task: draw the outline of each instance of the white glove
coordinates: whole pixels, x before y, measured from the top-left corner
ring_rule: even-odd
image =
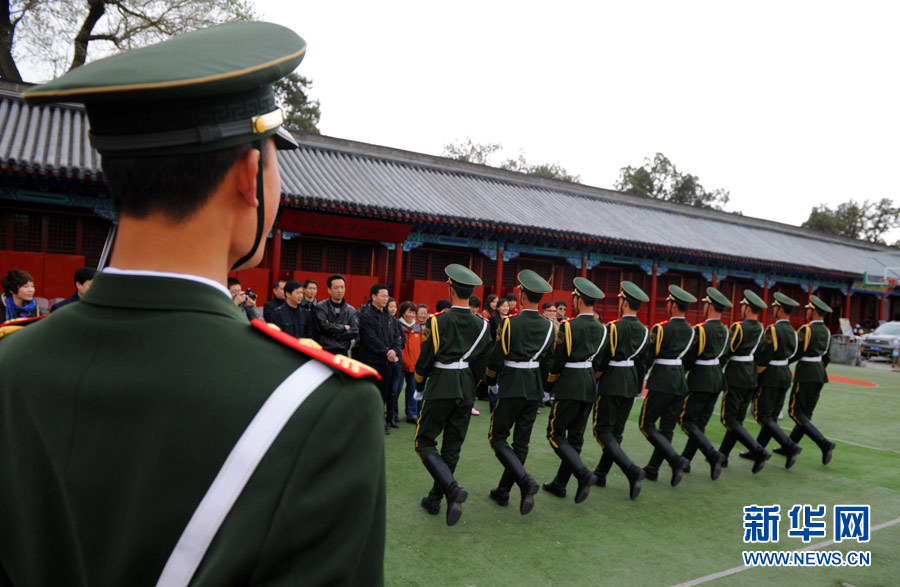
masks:
[[[423,392],[419,391],[415,391],[414,394],[414,400],[419,401],[423,400],[424,395]]]
[[[497,384],[490,386],[488,388],[489,395],[496,396],[498,395],[499,386],[500,385]]]
[[[545,402],[549,402],[550,400],[550,394],[546,392],[544,392],[543,397],[543,401]]]

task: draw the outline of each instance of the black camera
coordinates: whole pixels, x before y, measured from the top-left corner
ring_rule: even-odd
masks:
[[[258,298],[256,294],[252,292],[250,288],[248,288],[242,293],[245,295],[250,299],[254,301]]]

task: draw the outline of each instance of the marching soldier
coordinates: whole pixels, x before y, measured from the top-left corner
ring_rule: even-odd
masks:
[[[654,447],[652,457],[644,469],[647,480],[656,480],[663,459],[668,461],[672,469],[671,486],[677,486],[682,479],[683,469],[689,463],[671,445],[673,434],[683,402],[682,398],[687,394],[687,386],[682,359],[691,347],[695,332],[687,322],[684,315],[689,305],[697,301],[696,297],[678,286],[670,285],[666,304],[669,320],[654,325],[650,332],[649,343],[642,353],[644,365],[651,366],[647,384],[648,390],[639,422],[641,431]],[[659,430],[654,424],[660,420]]]
[[[540,314],[538,308],[543,295],[552,291],[550,284],[531,269],[518,273],[520,314],[502,321],[492,350],[486,372],[486,383],[494,388],[492,392],[499,397],[492,415],[489,436],[491,448],[505,470],[496,489],[490,490],[490,498],[502,506],[508,505],[510,489],[515,482],[521,490],[520,513],[525,516],[532,510],[539,485],[526,471],[524,467],[533,426],[543,394],[543,382],[549,369],[553,354],[554,324]],[[511,448],[507,440],[514,425],[515,429]]]
[[[726,391],[723,397],[721,411],[721,420],[727,431],[719,449],[724,456],[723,466],[727,466],[729,453],[738,440],[750,450],[754,464],[752,471],[755,475],[760,471],[771,456],[742,425],[753,393],[757,385],[757,373],[754,361],[754,353],[762,340],[764,332],[762,325],[758,321],[758,314],[767,304],[751,290],[746,289],[741,304],[741,314],[744,321],[734,323],[730,330],[729,347],[724,356],[727,360],[725,368]]]
[[[0,585],[67,585],[382,584],[385,535],[385,477],[381,403],[368,367],[271,329],[261,319],[250,322],[232,301],[226,285],[228,271],[256,266],[264,254],[265,236],[272,231],[280,199],[279,150],[298,146],[284,129],[271,84],[293,71],[304,55],[306,43],[291,30],[271,23],[235,22],[182,35],[159,44],[125,52],[77,68],[58,79],[24,92],[28,103],[80,102],[85,104],[92,146],[101,154],[103,173],[119,223],[110,262],[81,300],[0,341]]]
[[[684,400],[680,416],[681,429],[689,436],[681,456],[690,461],[698,449],[703,453],[710,466],[711,479],[715,480],[719,477],[724,456],[718,452],[705,435],[705,428],[712,414],[719,395],[725,388],[725,382],[720,363],[720,359],[725,353],[729,343],[729,330],[721,323],[721,313],[727,308],[733,307],[731,301],[715,288],[707,287],[707,296],[703,298],[705,322],[694,327],[695,333],[694,340],[690,350],[683,360],[688,373],[687,379],[688,393]],[[684,472],[689,472],[689,466]]]
[[[451,526],[457,523],[462,513],[461,505],[469,495],[453,476],[467,431],[475,399],[475,385],[485,370],[484,361],[491,344],[487,321],[471,313],[467,302],[476,286],[481,285],[481,279],[466,267],[453,263],[445,268],[452,307],[431,317],[423,331],[421,351],[415,370],[416,400],[423,400],[415,436],[415,451],[434,480],[434,486],[426,497],[422,499],[421,506],[432,515],[439,514],[442,495],[447,501],[446,524]],[[436,438],[443,433],[440,454],[437,449]]]
[[[640,493],[644,470],[630,460],[621,447],[624,429],[634,402],[634,398],[642,392],[644,373],[635,362],[648,341],[648,330],[639,320],[636,315],[642,303],[648,302],[649,298],[638,286],[629,281],[623,281],[620,287],[618,306],[619,319],[607,324],[608,338],[595,362],[599,384],[593,425],[594,435],[603,450],[602,457],[594,472],[598,486],[605,487],[607,475],[613,463],[618,465],[629,481],[629,495],[633,501]]]
[[[555,393],[547,433],[550,445],[562,461],[553,482],[542,484],[545,490],[564,499],[569,478],[573,473],[578,481],[575,499],[575,503],[581,503],[588,497],[591,486],[596,483],[596,478],[580,458],[585,428],[595,399],[595,373],[592,362],[606,340],[606,328],[593,316],[593,305],[605,296],[602,290],[585,278],[575,277],[572,298],[576,316],[562,323],[557,335],[553,361],[544,389]]]
[[[802,448],[791,439],[777,423],[778,414],[783,407],[786,394],[791,385],[791,372],[788,364],[791,357],[795,354],[798,344],[798,337],[790,323],[789,317],[795,307],[800,304],[781,292],[774,293],[773,312],[775,322],[766,329],[763,341],[755,356],[758,374],[758,388],[753,399],[752,406],[754,417],[761,427],[756,441],[765,448],[770,438],[774,438],[780,446],[779,454],[784,454],[787,458],[785,468],[790,469],[795,463]],[[751,458],[749,451],[739,454],[743,458]]]
[[[806,317],[808,322],[797,331],[799,342],[797,351],[790,361],[797,361],[789,405],[789,413],[796,426],[790,434],[790,440],[797,443],[805,433],[815,442],[822,452],[822,462],[825,466],[831,461],[835,444],[826,438],[811,421],[813,412],[818,402],[822,387],[828,380],[826,369],[830,359],[829,354],[831,335],[823,320],[825,315],[833,311],[823,300],[812,294],[810,302],[806,307]]]

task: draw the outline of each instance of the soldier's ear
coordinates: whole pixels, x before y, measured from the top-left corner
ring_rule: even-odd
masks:
[[[258,206],[258,202],[256,193],[257,187],[257,175],[259,170],[260,158],[260,152],[256,149],[250,149],[238,156],[232,167],[231,172],[236,189],[241,199],[250,207],[255,208]]]

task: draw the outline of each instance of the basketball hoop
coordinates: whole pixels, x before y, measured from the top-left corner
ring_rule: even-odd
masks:
[[[885,281],[887,281],[887,287],[888,291],[892,291],[894,289],[898,286],[898,279],[890,278],[889,278]]]

